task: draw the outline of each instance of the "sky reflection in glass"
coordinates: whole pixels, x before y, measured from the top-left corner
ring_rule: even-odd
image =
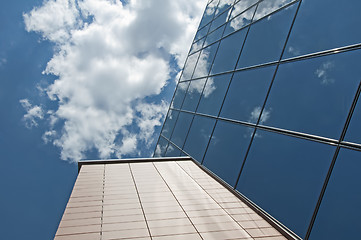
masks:
[[[304,237],[321,189],[334,153],[335,147],[328,145],[318,143],[269,132],[257,130],[256,135],[239,181],[237,189],[273,216],[302,237]]]
[[[361,70],[359,63],[361,62],[361,50],[344,53],[284,64],[280,66],[270,93],[269,99],[267,100],[266,109],[269,109],[270,113],[269,119],[266,124],[272,126],[338,139],[339,138],[344,125],[360,80]]]
[[[360,29],[361,17],[360,11],[361,7],[361,1],[349,1],[343,2],[336,0],[320,0],[312,1],[302,1],[300,8],[285,51],[284,58],[287,58],[319,51],[340,47],[351,44],[361,43],[361,33]]]
[[[350,239],[356,239],[359,234],[361,223],[360,225],[361,205],[361,190],[360,186],[361,178],[361,152],[345,149],[341,149],[336,162],[322,202],[312,231],[309,239],[312,240],[325,239],[329,240]]]
[[[228,91],[220,116],[223,117],[252,123],[256,123],[259,117],[269,87],[275,70],[275,66],[270,66],[266,67],[237,72],[234,74],[233,79]],[[269,110],[266,109],[265,113],[263,116],[261,123],[265,123],[269,117]]]
[[[199,116],[195,116],[187,139],[184,148],[185,151],[189,154],[196,160],[199,162],[201,162],[212,131],[215,123],[215,120],[211,118]]]
[[[206,167],[219,176],[229,184],[233,187],[235,185],[244,157],[250,141],[253,130],[253,128],[246,127],[241,125],[220,121],[218,121],[213,135],[210,143],[203,163]]]

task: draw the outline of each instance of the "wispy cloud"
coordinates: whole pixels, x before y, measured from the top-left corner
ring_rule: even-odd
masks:
[[[335,80],[328,75],[330,75],[329,72],[335,67],[335,63],[331,61],[326,61],[328,62],[324,62],[317,70],[316,68],[315,75],[321,80],[321,84],[326,85],[331,84],[335,82]]]
[[[49,0],[24,15],[26,30],[39,33],[43,39],[53,42],[56,46],[53,56],[43,73],[58,76],[56,80],[47,87],[42,87],[49,99],[57,103],[57,109],[46,115],[49,121],[53,123],[43,137],[46,142],[51,142],[61,149],[61,159],[75,161],[85,157],[86,151],[96,149],[102,159],[112,156],[121,157],[126,154],[138,155],[141,146],[147,148],[155,138],[154,133],[156,127],[161,125],[164,116],[167,103],[160,100],[149,101],[150,97],[160,94],[170,79],[170,74],[176,70],[171,68],[174,60],[178,68],[182,66],[205,5],[205,1],[176,0],[172,1],[150,0],[131,0],[124,4],[120,1],[96,0]],[[62,123],[61,129],[54,127],[55,122]]]
[[[36,105],[34,106],[30,103],[28,99],[21,99],[19,101],[22,106],[26,111],[27,112],[23,117],[23,121],[25,122],[25,126],[28,128],[36,127],[38,126],[38,122],[37,121],[44,118],[44,114],[43,109],[39,106]]]
[[[0,67],[1,67],[7,63],[7,59],[5,58],[0,58]]]

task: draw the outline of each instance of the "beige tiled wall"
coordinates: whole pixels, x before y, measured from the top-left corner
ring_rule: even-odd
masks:
[[[276,240],[285,238],[261,217],[191,161],[169,161],[161,162],[105,164],[97,164],[83,165],[80,172],[57,232],[55,238],[57,240],[70,239],[77,240],[83,239],[87,240],[134,239],[174,240],[213,239],[271,239]]]

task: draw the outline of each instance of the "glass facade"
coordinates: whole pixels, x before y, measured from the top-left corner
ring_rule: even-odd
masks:
[[[354,0],[342,4],[335,0],[234,0],[212,0],[208,3],[193,42],[156,147],[155,156],[189,156],[223,180],[228,185],[247,198],[293,232],[302,239],[357,239],[360,224],[359,217],[361,213],[361,108],[361,32],[359,28],[361,21],[361,2]]]

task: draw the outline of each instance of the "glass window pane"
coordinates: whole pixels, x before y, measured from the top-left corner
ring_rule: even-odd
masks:
[[[258,119],[265,100],[266,95],[272,79],[275,69],[275,65],[267,67],[252,69],[235,73],[228,91],[220,116],[223,117],[252,123],[256,123]],[[264,118],[260,120],[262,125],[267,119],[267,117],[263,117]],[[268,116],[265,113],[264,116]]]
[[[193,72],[199,56],[200,54],[200,52],[197,52],[189,56],[188,57],[184,67],[180,81],[188,80],[191,79]]]
[[[259,1],[257,0],[242,0],[240,1],[234,5],[231,15],[231,18],[233,18],[242,13],[247,9],[251,7],[253,5]],[[247,18],[252,18],[253,14],[249,17]]]
[[[280,1],[270,0],[263,0],[265,1],[261,1],[258,5],[256,13],[254,17],[254,21],[255,21],[262,18],[271,13],[279,9],[284,6],[293,1],[294,0],[284,0]]]
[[[354,96],[360,80],[361,70],[359,63],[361,62],[361,50],[348,52],[295,62],[280,65],[265,108],[270,110],[267,123],[269,125],[288,129],[332,138],[339,139],[342,130]]]
[[[229,185],[234,186],[236,182],[238,175],[244,159],[245,154],[247,149],[254,129],[240,125],[222,121],[218,121],[203,163],[205,166],[229,184]]]
[[[175,146],[170,143],[167,149],[165,156],[168,157],[177,157],[181,155],[181,151]]]
[[[329,240],[350,239],[357,239],[360,234],[361,220],[360,222],[361,210],[361,189],[360,185],[361,181],[361,152],[345,149],[341,149],[327,187],[314,225],[309,239],[312,240],[325,239]]]
[[[182,107],[183,110],[186,110],[194,112],[197,106],[202,92],[205,84],[206,80],[204,77],[203,79],[195,80],[191,81],[189,88]]]
[[[215,14],[215,16],[216,16],[223,13],[226,9],[231,8],[229,7],[233,4],[234,0],[220,0],[219,3],[217,10]],[[226,15],[228,15],[228,12],[226,12]]]
[[[163,157],[165,156],[165,152],[168,145],[168,141],[162,137],[160,137],[157,145],[156,148],[154,156],[157,157]]]
[[[207,35],[209,27],[210,27],[210,24],[209,24],[204,27],[198,30],[198,32],[196,34],[194,41],[197,41]]]
[[[210,31],[216,30],[215,29],[223,24],[227,21],[228,14],[229,13],[225,12],[223,13],[214,19],[211,25]]]
[[[256,7],[257,6],[253,6],[253,7],[249,9],[245,12],[232,19],[227,25],[224,35],[226,35],[233,32],[238,30],[251,23]]]
[[[207,76],[211,67],[215,53],[216,53],[219,42],[217,42],[203,49],[199,58],[195,71],[193,75],[193,79],[194,78],[204,77]]]
[[[188,136],[184,147],[184,151],[185,151],[196,160],[199,162],[201,162],[212,131],[215,123],[215,119],[199,116],[196,115],[193,122]]]
[[[361,97],[359,97],[358,102],[354,111],[352,118],[345,137],[345,141],[347,141],[356,143],[361,144]]]
[[[161,134],[167,138],[169,139],[173,130],[175,122],[178,116],[179,112],[180,111],[170,110],[169,111],[163,127],[162,132]]]
[[[243,30],[237,32],[225,38],[221,41],[219,49],[215,58],[215,60],[212,68],[212,72],[213,74],[222,72],[232,70],[234,69],[241,50],[242,45],[247,31],[247,29],[243,29]]]
[[[176,144],[179,148],[182,148],[188,131],[193,117],[193,115],[188,113],[180,112],[177,122],[174,128],[173,135],[172,133],[171,141]]]
[[[221,27],[211,33],[207,36],[205,46],[209,44],[213,43],[221,38],[222,36],[225,25]]]
[[[328,145],[259,130],[258,129],[248,156],[237,187],[237,190],[243,194],[301,237],[304,237],[315,207],[334,153],[336,147]]]
[[[217,6],[219,1],[220,0],[215,0],[210,3],[209,2],[208,6],[207,6],[201,21],[200,24],[199,28],[203,27],[204,26],[212,20]]]
[[[360,29],[361,17],[360,11],[361,7],[361,1],[348,1],[342,4],[337,0],[318,0],[316,1],[302,1],[299,12],[298,13],[287,46],[284,56],[284,58],[292,57],[344,46],[361,42],[361,33]]]
[[[205,88],[201,97],[201,99],[198,107],[197,112],[203,113],[211,115],[218,116],[219,111],[229,84],[230,79],[232,75],[233,74],[222,74],[224,75],[220,75],[208,78]]]
[[[172,104],[171,105],[172,108],[176,108],[180,109],[182,105],[187,89],[189,84],[189,82],[180,82],[177,87]]]
[[[297,4],[295,4],[274,14],[255,23],[250,26],[250,30],[248,35],[237,67],[240,68],[274,61],[279,60],[287,36],[296,10],[297,8]]]

